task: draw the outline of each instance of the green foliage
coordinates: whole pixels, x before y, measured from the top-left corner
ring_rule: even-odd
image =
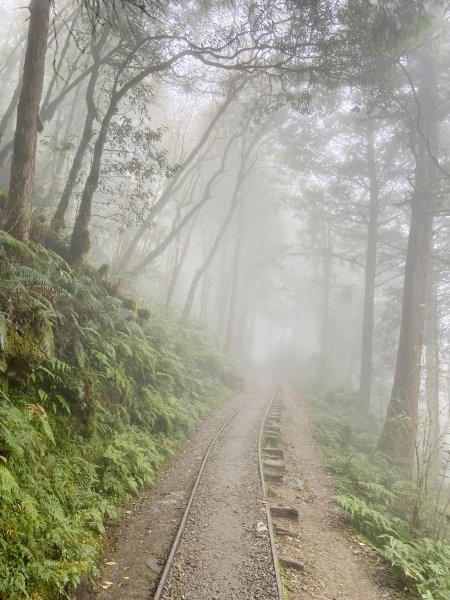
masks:
[[[95,573],[95,562],[106,520],[118,517],[117,506],[153,480],[164,461],[181,443],[194,423],[225,390],[225,385],[232,382],[232,371],[207,335],[195,326],[182,325],[172,316],[155,307],[142,319],[110,295],[93,268],[77,276],[60,257],[32,243],[22,244],[5,234],[0,234],[0,501],[2,516],[0,523],[0,599],[56,599],[70,592],[84,576]]]
[[[445,543],[426,538],[414,540],[404,540],[389,536],[383,536],[383,546],[379,549],[383,557],[404,574],[405,578],[414,581],[422,598],[429,600],[450,600],[450,545]]]
[[[450,544],[432,539],[427,535],[429,529],[424,521],[421,532],[410,526],[411,516],[417,504],[417,492],[413,481],[406,479],[401,471],[390,464],[384,456],[376,451],[376,428],[373,423],[367,423],[367,417],[362,419],[355,408],[345,401],[335,403],[316,401],[312,403],[316,427],[316,436],[322,447],[327,465],[336,475],[336,501],[345,512],[351,523],[394,569],[394,574],[401,585],[408,588],[411,597],[420,597],[426,600],[450,600]]]
[[[404,524],[401,521],[390,516],[385,512],[381,512],[372,508],[363,500],[354,496],[339,495],[334,498],[339,505],[343,508],[360,530],[371,538],[389,533],[393,535],[398,535],[396,530]]]

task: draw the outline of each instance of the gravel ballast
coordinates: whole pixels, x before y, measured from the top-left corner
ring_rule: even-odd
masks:
[[[236,599],[257,600],[274,600],[278,598],[266,519],[264,499],[259,473],[258,452],[259,433],[269,400],[268,394],[253,393],[243,398],[243,409],[220,436],[207,464],[165,589],[163,600],[183,599],[188,600],[225,600]]]

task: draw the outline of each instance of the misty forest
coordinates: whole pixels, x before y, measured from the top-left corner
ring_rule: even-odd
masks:
[[[0,453],[0,600],[116,599],[319,600],[450,600],[450,4],[443,0],[33,0],[0,0]]]

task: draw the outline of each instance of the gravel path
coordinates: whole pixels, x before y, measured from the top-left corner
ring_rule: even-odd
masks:
[[[244,600],[275,600],[277,596],[276,582],[272,561],[261,485],[258,468],[258,440],[259,432],[269,399],[267,394],[254,393],[247,396],[242,410],[221,435],[208,463],[188,520],[163,597],[164,600]]]

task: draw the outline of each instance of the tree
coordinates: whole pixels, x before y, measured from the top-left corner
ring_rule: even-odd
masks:
[[[7,202],[2,215],[2,227],[23,242],[28,239],[31,229],[31,216],[37,141],[38,133],[43,126],[39,116],[39,111],[44,79],[47,44],[51,6],[51,0],[31,0],[29,7],[30,15],[27,43],[24,62],[22,84],[17,110],[17,121],[14,139],[10,186]],[[85,6],[89,7],[95,19],[101,16],[100,9],[100,3],[94,2],[90,7],[90,1],[86,0]],[[116,15],[116,0],[103,0],[109,14]],[[123,5],[141,8],[145,6],[134,0],[123,0]]]
[[[385,424],[379,442],[379,448],[400,463],[409,464],[412,457],[418,423],[418,410],[421,375],[421,360],[425,314],[428,269],[433,237],[432,228],[432,214],[435,207],[436,169],[433,159],[438,153],[438,124],[436,120],[437,92],[437,74],[436,63],[431,50],[428,45],[419,50],[417,58],[420,71],[420,81],[418,93],[414,95],[416,106],[416,116],[413,122],[412,141],[412,150],[415,160],[415,179],[414,190],[411,202],[411,218],[405,267],[401,324],[396,366],[393,386]]]
[[[31,214],[36,152],[38,131],[41,127],[39,112],[44,77],[45,61],[50,14],[50,0],[31,0],[30,7],[30,19],[24,65],[22,86],[17,111],[17,122],[15,135],[9,194],[2,220],[2,228],[22,241],[28,240],[31,229]]]

